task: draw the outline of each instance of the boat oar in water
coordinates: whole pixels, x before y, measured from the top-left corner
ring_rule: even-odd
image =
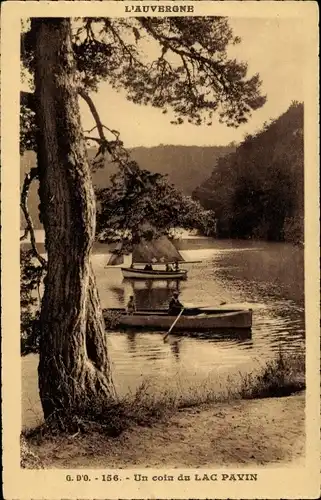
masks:
[[[184,310],[184,309],[183,307],[173,323],[168,331],[165,335],[163,339],[164,341],[165,342],[172,330],[182,314]]]

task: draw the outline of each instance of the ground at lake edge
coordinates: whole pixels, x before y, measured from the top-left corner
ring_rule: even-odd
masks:
[[[305,393],[300,393],[289,397],[248,400],[243,400],[191,408],[182,410],[172,416],[166,421],[161,421],[151,427],[134,427],[125,431],[117,438],[105,437],[100,434],[78,434],[73,437],[61,436],[43,439],[39,445],[34,439],[27,439],[31,451],[37,455],[45,468],[105,468],[107,463],[109,468],[157,468],[247,466],[280,465],[292,462],[296,464],[304,460],[305,437]]]

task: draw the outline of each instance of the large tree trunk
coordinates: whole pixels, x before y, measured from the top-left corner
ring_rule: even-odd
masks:
[[[87,155],[81,126],[71,42],[70,19],[42,18],[32,20],[32,28],[35,39],[35,82],[36,116],[39,133],[37,142],[40,185],[41,213],[45,231],[45,243],[48,255],[48,266],[40,319],[41,337],[40,343],[39,382],[40,396],[45,418],[56,412],[81,412],[85,405],[105,398],[106,404],[114,398],[115,394],[112,382],[100,302],[90,261],[90,256],[95,236],[95,200]]]

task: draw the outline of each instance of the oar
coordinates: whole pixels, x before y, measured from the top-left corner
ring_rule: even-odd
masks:
[[[217,304],[210,304],[206,305],[198,304],[189,303],[187,306],[185,303],[185,309],[192,308],[192,309],[196,308],[200,308],[217,307],[223,305],[227,305],[227,303],[228,302],[224,301]]]
[[[168,331],[165,335],[163,339],[164,341],[165,342],[170,333],[179,319],[182,314],[184,310],[184,308],[182,308],[175,320]]]

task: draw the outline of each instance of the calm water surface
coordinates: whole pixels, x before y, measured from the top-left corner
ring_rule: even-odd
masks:
[[[153,307],[166,305],[174,289],[179,289],[182,302],[187,305],[214,305],[224,301],[228,303],[247,305],[253,308],[253,319],[252,338],[245,340],[229,340],[185,337],[170,335],[170,343],[163,343],[162,334],[153,332],[135,333],[107,332],[109,353],[112,364],[115,384],[119,394],[135,389],[143,380],[147,379],[160,387],[177,384],[181,387],[205,383],[210,379],[246,372],[276,355],[280,349],[297,353],[303,353],[305,341],[304,318],[304,287],[303,250],[290,245],[239,241],[215,241],[205,240],[182,243],[182,254],[188,260],[201,260],[202,263],[188,265],[188,279],[181,283],[160,281],[140,282],[124,281],[119,268],[105,268],[108,257],[99,247],[92,258],[103,308],[124,306],[131,294],[135,294],[138,306]],[[35,401],[37,390],[36,372],[37,356],[27,356],[23,361],[24,407],[38,405]]]
[[[222,301],[250,306],[254,309],[252,337],[246,340],[223,340],[218,337],[211,339],[205,338],[177,337],[173,334],[169,344],[163,343],[161,334],[145,332],[137,334],[116,332],[108,333],[109,350],[113,365],[115,381],[119,391],[135,388],[144,378],[178,378],[183,381],[200,380],[219,373],[248,371],[259,362],[264,362],[277,354],[280,348],[284,351],[300,352],[304,351],[304,325],[303,250],[284,244],[272,244],[252,242],[217,242],[203,240],[202,247],[181,251],[186,259],[203,261],[198,264],[188,265],[188,280],[181,282],[141,282],[123,281],[120,269],[105,269],[106,256],[98,253],[94,257],[94,264],[103,307],[125,306],[130,294],[135,295],[138,306],[153,307],[166,305],[173,290],[178,288],[183,304],[217,305]],[[191,242],[189,246],[199,247]]]

